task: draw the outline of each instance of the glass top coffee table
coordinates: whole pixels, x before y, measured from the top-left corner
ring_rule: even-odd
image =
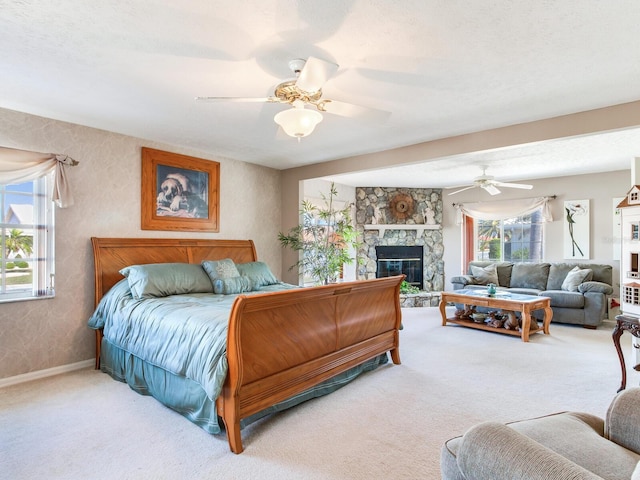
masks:
[[[442,325],[445,326],[449,323],[461,325],[466,327],[506,334],[520,336],[523,342],[528,342],[530,333],[542,332],[548,335],[550,322],[553,316],[553,312],[550,306],[550,298],[541,296],[519,294],[499,291],[495,295],[490,295],[484,290],[464,289],[451,292],[441,292],[441,299],[439,307],[442,318]],[[466,309],[474,306],[487,308],[491,310],[510,312],[520,312],[521,326],[518,330],[511,330],[501,327],[491,326],[484,322],[477,322],[472,318],[459,316],[447,317],[446,308],[448,303],[464,304]],[[531,330],[531,313],[536,310],[544,310],[544,316],[542,328]]]

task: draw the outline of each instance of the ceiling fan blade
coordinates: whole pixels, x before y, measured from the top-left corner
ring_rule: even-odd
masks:
[[[493,184],[488,184],[484,185],[481,185],[481,189],[482,188],[490,194],[492,195],[496,195],[501,193],[499,189]]]
[[[263,102],[272,103],[280,103],[280,99],[276,97],[220,97],[202,96],[198,96],[194,98],[196,101],[211,102],[219,102],[223,101],[230,102],[246,102],[265,103]]]
[[[300,89],[306,92],[316,92],[321,89],[328,79],[334,75],[337,71],[339,66],[337,64],[333,63],[313,57],[309,57],[306,62],[297,79],[296,86]]]
[[[507,183],[501,182],[495,182],[496,187],[497,186],[510,188],[527,189],[532,189],[533,187],[532,185],[526,184]]]
[[[318,103],[318,110],[337,115],[353,118],[375,121],[386,121],[392,113],[385,111],[376,109],[333,100],[323,100]]]
[[[447,195],[452,195],[468,190],[476,187],[476,185],[471,185],[466,187],[465,187],[456,191],[450,193]]]

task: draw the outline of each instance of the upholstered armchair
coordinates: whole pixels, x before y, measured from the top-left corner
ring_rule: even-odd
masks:
[[[640,478],[640,468],[634,473],[640,459],[640,388],[632,388],[617,395],[612,402],[604,420],[588,413],[567,412],[506,424],[486,422],[474,426],[463,435],[447,441],[442,449],[441,468],[443,480],[511,480],[516,479],[539,480],[552,480],[631,479]]]

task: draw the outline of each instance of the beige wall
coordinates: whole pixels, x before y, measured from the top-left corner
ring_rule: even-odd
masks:
[[[68,209],[56,209],[56,298],[0,304],[0,379],[86,360],[94,357],[94,336],[86,325],[93,308],[93,263],[90,245],[90,236],[117,237],[172,237],[239,239],[254,239],[259,259],[268,263],[277,276],[281,276],[281,251],[277,239],[280,223],[280,172],[275,170],[192,150],[170,146],[62,122],[0,109],[0,145],[34,151],[64,153],[78,160],[81,165],[67,170],[76,204]],[[221,205],[220,232],[216,234],[182,233],[158,231],[141,231],[140,224],[141,145],[217,161],[221,164]]]

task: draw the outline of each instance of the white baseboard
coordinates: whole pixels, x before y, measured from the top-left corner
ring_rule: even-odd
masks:
[[[28,373],[0,379],[0,388],[52,376],[77,370],[86,368],[94,365],[95,360],[93,359],[83,361],[74,363]]]

